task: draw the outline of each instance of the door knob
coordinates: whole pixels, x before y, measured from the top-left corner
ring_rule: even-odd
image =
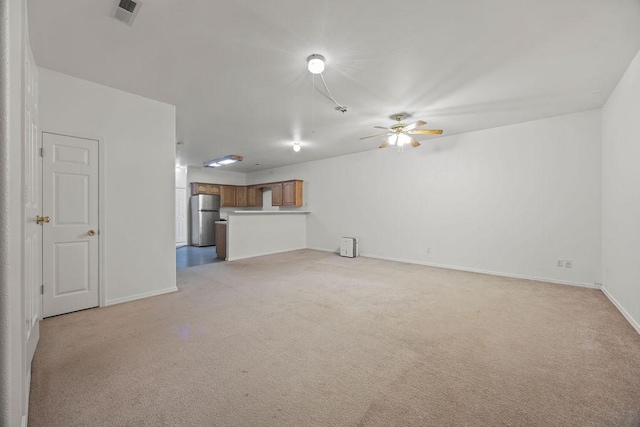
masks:
[[[93,236],[97,233],[93,230],[89,230],[88,233],[89,236]]]
[[[50,217],[46,216],[37,216],[36,219],[36,223],[38,224],[49,223],[50,221]]]

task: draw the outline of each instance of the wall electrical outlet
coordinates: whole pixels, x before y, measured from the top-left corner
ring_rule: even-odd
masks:
[[[428,253],[426,254],[430,254],[431,252],[431,248],[427,248],[426,252]]]
[[[572,261],[570,260],[565,260],[564,263],[564,267],[567,268],[572,268]]]
[[[558,259],[556,265],[558,267],[563,267],[564,265],[564,260],[560,259]]]

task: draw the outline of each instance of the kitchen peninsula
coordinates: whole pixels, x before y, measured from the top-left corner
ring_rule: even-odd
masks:
[[[229,213],[226,223],[226,260],[230,261],[264,255],[301,249],[306,248],[306,237],[307,215],[310,211],[292,210],[237,210]]]

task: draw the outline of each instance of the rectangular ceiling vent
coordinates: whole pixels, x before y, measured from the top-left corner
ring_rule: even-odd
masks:
[[[125,23],[131,26],[137,15],[142,5],[140,1],[126,0],[116,0],[112,16],[116,19]]]

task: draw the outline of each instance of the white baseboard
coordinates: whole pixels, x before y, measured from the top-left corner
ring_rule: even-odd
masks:
[[[138,294],[126,297],[119,298],[106,301],[104,306],[110,306],[122,303],[124,303],[145,298],[161,295],[178,291],[178,288],[174,286],[170,288]]]
[[[360,256],[376,259],[428,266],[433,267],[443,268],[460,271],[465,271],[498,276],[537,281],[588,288],[597,289],[601,289],[601,285],[597,285],[592,283],[586,283],[560,280],[556,279],[539,277],[509,273],[498,272],[494,271],[450,265],[425,262],[399,258],[387,257],[370,254],[361,253]],[[335,249],[319,248],[315,248],[309,247],[308,249],[336,253],[339,252]]]
[[[32,371],[30,366],[26,375],[26,382],[25,386],[26,390],[25,390],[26,408],[25,414],[23,414],[21,421],[22,427],[27,427],[29,414],[29,401],[30,393],[31,379]]]
[[[305,247],[297,247],[293,248],[289,248],[271,252],[260,252],[253,254],[236,257],[230,258],[232,257],[227,257],[226,261],[233,261],[256,257],[276,254],[281,253],[294,251],[299,250],[308,249]]]
[[[327,252],[335,253],[339,253],[339,248],[337,249],[331,249],[315,247],[307,247],[307,249],[320,251]]]
[[[432,263],[410,260],[396,258],[384,257],[368,254],[361,254],[361,256],[378,259],[415,264],[454,270],[471,272],[498,276],[529,280],[545,282],[550,283],[598,289],[602,286],[591,283],[587,283],[559,280],[560,279],[547,278],[509,273],[473,268],[443,264]]]
[[[602,285],[601,290],[605,295],[619,311],[631,325],[635,330],[640,335],[640,322],[636,321],[623,307],[612,295],[606,288],[606,287]]]

